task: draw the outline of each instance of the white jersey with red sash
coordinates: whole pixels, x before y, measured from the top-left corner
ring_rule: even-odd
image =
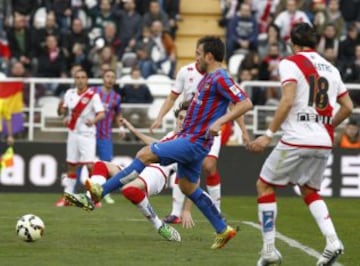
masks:
[[[304,51],[288,57],[281,61],[279,65],[280,80],[282,85],[288,82],[296,82],[297,86],[295,100],[289,113],[282,125],[282,129],[284,134],[281,140],[283,143],[301,147],[326,148],[331,148],[333,144],[333,133],[332,120],[337,99],[347,93],[347,89],[342,81],[339,71],[329,62],[319,55],[316,51],[311,50],[309,51]]]
[[[64,97],[64,102],[63,106],[69,109],[69,115],[70,121],[68,126],[69,130],[73,131],[77,133],[84,133],[86,134],[91,133],[96,134],[96,128],[94,125],[89,128],[86,124],[87,119],[93,120],[98,112],[103,112],[104,108],[99,97],[99,95],[92,90],[88,89],[80,95],[78,93],[76,88],[67,90]]]

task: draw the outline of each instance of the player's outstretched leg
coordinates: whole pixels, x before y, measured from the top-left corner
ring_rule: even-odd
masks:
[[[92,211],[95,209],[95,205],[90,198],[85,195],[87,194],[79,194],[69,193],[65,192],[64,195],[66,200],[71,204],[88,211]]]
[[[332,239],[329,236],[326,241],[326,245],[324,250],[316,265],[319,266],[329,266],[334,264],[339,255],[343,254],[344,252],[344,247],[342,243],[337,237]]]

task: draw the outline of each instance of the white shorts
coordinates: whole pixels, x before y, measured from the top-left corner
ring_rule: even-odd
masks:
[[[151,164],[145,168],[139,175],[139,178],[144,182],[146,191],[148,196],[156,195],[159,194],[162,190],[166,188],[168,182],[168,178],[174,168],[174,164],[172,164],[168,166],[161,166],[158,164]]]
[[[267,183],[278,186],[285,186],[289,184],[296,184],[301,186],[305,185],[314,189],[319,190],[323,177],[324,172],[327,165],[328,158],[331,152],[331,149],[321,149],[301,148],[289,146],[279,142],[268,157],[265,162],[261,170],[260,179]]]
[[[221,145],[221,135],[219,135],[214,137],[213,143],[209,152],[207,155],[207,156],[214,157],[217,159],[219,156]]]
[[[83,134],[75,133],[70,130],[68,134],[67,145],[67,154],[66,161],[73,164],[80,163],[84,164],[85,163],[90,163],[95,161],[96,155],[96,139],[95,135],[91,133],[87,134]]]

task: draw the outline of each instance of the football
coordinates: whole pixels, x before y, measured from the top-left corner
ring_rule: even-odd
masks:
[[[43,236],[45,230],[45,226],[43,221],[42,220],[42,219],[35,215],[31,214],[27,214],[18,219],[18,220],[16,224],[16,232],[18,237],[22,240],[28,242],[33,242],[39,239]]]

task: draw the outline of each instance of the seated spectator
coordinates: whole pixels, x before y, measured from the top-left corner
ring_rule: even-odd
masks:
[[[152,96],[148,86],[144,83],[142,84],[125,84],[121,91],[122,99],[122,103],[141,104],[149,104],[153,102],[153,96]],[[149,126],[150,121],[149,121],[147,108],[140,107],[138,108],[130,107],[132,108],[123,108],[122,112],[124,117],[128,119],[132,123],[138,127],[144,128]],[[133,67],[131,73],[131,81],[136,81],[140,82],[144,80],[138,67]]]
[[[39,56],[41,52],[44,48],[45,47],[46,37],[49,35],[54,35],[57,39],[58,43],[60,44],[61,37],[59,29],[57,26],[56,21],[55,13],[53,12],[48,12],[46,18],[46,23],[44,28],[34,29],[32,35],[33,56]]]
[[[348,28],[348,30],[346,38],[340,42],[338,58],[340,62],[345,68],[350,65],[352,64],[352,63],[355,59],[355,47],[360,44],[360,35],[357,28],[356,23],[351,23]]]
[[[103,38],[105,42],[105,45],[111,47],[118,61],[122,58],[122,44],[120,39],[117,34],[117,31],[116,24],[112,22],[107,22],[103,29],[102,39]]]
[[[125,84],[122,90],[124,91],[122,93],[123,97],[122,102],[125,103],[152,103],[153,101],[153,96],[152,96],[148,86],[144,83],[142,84]],[[141,73],[139,67],[133,67],[131,71],[131,80],[134,81],[144,81],[143,76],[142,78]]]
[[[57,25],[58,25],[61,32],[62,33],[67,33],[71,26],[72,6],[71,5],[72,0],[53,0],[55,1],[51,1],[50,10],[54,12],[57,20]]]
[[[266,34],[262,34],[262,36],[259,36],[257,48],[258,53],[261,59],[262,59],[267,55],[269,48],[270,45],[275,44],[278,46],[279,52],[281,57],[283,57],[288,54],[287,53],[287,49],[286,45],[282,39],[281,40],[279,28],[274,24],[273,23],[268,26]]]
[[[142,16],[136,11],[136,7],[135,0],[125,0],[124,3],[124,8],[116,11],[117,20],[119,21],[118,28],[118,35],[120,39],[121,43],[121,54],[132,51],[135,47],[137,39],[138,40],[141,38],[143,21],[142,23]]]
[[[283,11],[277,15],[273,23],[275,24],[279,27],[280,31],[280,35],[282,39],[286,42],[287,42],[290,37],[290,33],[293,26],[294,25],[299,22],[304,22],[310,24],[311,24],[310,20],[309,19],[305,12],[298,9],[297,5],[296,0],[286,0],[286,10]]]
[[[146,27],[144,27],[142,31],[142,36],[135,47],[134,51],[137,55],[139,68],[140,68],[141,74],[144,78],[146,78],[151,75],[156,73],[157,69],[155,63],[152,61],[151,56],[151,51],[153,47],[155,45],[154,41],[151,37],[151,32],[150,28]]]
[[[325,26],[325,27],[324,31],[320,38],[318,45],[317,50],[321,55],[324,55],[325,50],[329,48],[332,48],[334,52],[336,57],[338,56],[339,45],[340,43],[339,39],[337,37],[336,28],[334,24],[330,23]]]
[[[153,22],[156,21],[160,21],[162,25],[164,31],[165,31],[169,33],[171,32],[169,22],[168,16],[162,9],[159,0],[150,0],[149,7],[149,11],[144,14],[143,19],[143,26],[150,27],[152,27]]]
[[[338,144],[337,146],[341,148],[352,149],[360,149],[360,118],[355,116],[349,118],[348,122],[345,126],[344,130],[339,139],[337,140]]]
[[[254,105],[264,105],[266,102],[266,92],[265,88],[259,87],[252,87],[250,88],[246,87],[245,89],[251,100]],[[241,87],[241,83],[245,81],[250,81],[254,80],[252,75],[251,73],[251,69],[243,68],[242,67],[239,71],[238,76],[238,81]]]
[[[46,38],[46,44],[43,50],[38,58],[37,66],[37,70],[36,77],[50,77],[54,78],[67,77],[66,72],[67,67],[66,63],[66,59],[61,49],[59,48],[58,43],[56,36],[52,35],[48,35]],[[56,91],[57,84],[51,83],[47,85],[48,93],[52,94]]]
[[[22,62],[29,71],[31,68],[32,45],[31,38],[31,32],[27,25],[26,19],[24,15],[16,14],[14,16],[14,22],[13,26],[8,28],[7,32],[7,36],[9,44],[12,59]]]
[[[89,13],[92,22],[91,25],[92,25],[91,30],[93,30],[96,32],[101,32],[105,25],[110,22],[115,23],[116,26],[117,20],[116,15],[114,12],[113,13],[111,0],[100,0],[98,5],[90,9],[88,13]]]
[[[68,62],[71,63],[68,65],[75,65],[73,64],[81,65],[82,69],[84,69],[87,73],[89,77],[92,77],[93,75],[91,69],[92,71],[92,62],[89,60],[88,55],[86,49],[83,44],[77,43],[75,43],[72,48],[69,58]]]
[[[111,69],[117,70],[117,58],[113,51],[113,49],[109,46],[103,46],[105,47],[99,49],[95,49],[91,52],[90,57],[92,60],[92,64],[93,64],[92,68],[92,72],[95,78],[101,78],[101,66],[104,64],[109,64]]]
[[[316,31],[319,36],[323,33],[324,29],[327,24],[326,9],[326,4],[325,0],[313,0],[313,3],[311,11],[312,16],[311,20],[314,27],[315,27]]]
[[[226,32],[227,54],[227,62],[236,49],[241,49],[245,53],[250,50],[255,52],[257,48],[258,30],[258,26],[255,19],[251,13],[251,8],[249,4],[244,3],[241,4],[239,12],[229,21]]]
[[[327,24],[331,23],[335,25],[337,38],[339,38],[346,35],[346,32],[345,21],[340,11],[339,7],[339,0],[328,0],[328,5],[326,11],[326,18]]]
[[[5,33],[4,32],[0,38],[0,72],[4,72],[7,73],[10,60],[11,56],[10,49]]]

